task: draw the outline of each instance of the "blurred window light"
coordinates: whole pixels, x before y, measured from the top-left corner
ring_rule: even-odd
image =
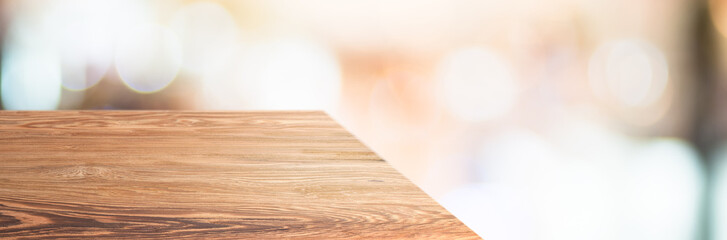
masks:
[[[320,45],[305,41],[291,41],[285,40],[275,42],[270,45],[264,46],[266,55],[264,60],[266,64],[258,76],[261,84],[262,99],[259,103],[261,108],[270,109],[325,109],[330,108],[332,103],[336,103],[339,97],[341,72],[336,58],[331,51]]]
[[[531,200],[536,206],[538,232],[543,236],[539,239],[560,239],[567,240],[590,239],[629,239],[622,235],[617,227],[619,210],[618,200],[622,197],[617,190],[616,178],[608,164],[596,163],[569,158],[559,160],[568,162],[552,166],[550,174],[545,175],[530,188],[532,198]]]
[[[502,133],[487,140],[479,149],[476,166],[483,185],[496,185],[520,191],[520,199],[529,210],[527,219],[534,225],[527,230],[536,233],[530,239],[614,239],[616,232],[614,226],[617,206],[613,200],[619,197],[612,191],[615,187],[612,168],[605,164],[581,159],[575,160],[561,153],[546,141],[534,133],[521,129],[514,129]],[[484,216],[479,219],[499,218],[497,216]],[[488,222],[474,222],[471,224],[484,224]],[[488,196],[492,198],[499,198],[505,196]],[[485,208],[497,208],[497,206],[486,206]]]
[[[533,221],[533,210],[527,193],[505,184],[489,184],[480,183],[476,184],[471,184],[455,189],[438,200],[444,207],[471,229],[485,239],[503,239],[524,240],[537,239],[536,225]]]
[[[236,60],[231,60],[226,64],[221,65],[221,69],[212,71],[204,78],[205,98],[213,102],[228,101],[233,103],[221,105],[229,107],[249,109],[284,110],[311,110],[315,109],[334,110],[339,98],[341,83],[341,71],[338,61],[332,51],[311,41],[293,38],[278,39],[263,43],[252,45],[242,50]],[[220,108],[209,104],[208,108]],[[218,94],[228,95],[221,99]]]
[[[62,60],[62,83],[65,88],[71,90],[84,90],[96,84],[105,75],[111,64],[113,57],[113,49],[114,41],[112,20],[111,16],[114,9],[103,1],[91,0],[69,0],[67,1],[54,1],[49,7],[51,12],[45,16],[44,22],[50,26],[52,37],[59,49]]]
[[[647,143],[638,150],[629,161],[625,183],[626,197],[626,204],[623,209],[627,217],[623,217],[627,235],[635,239],[671,239],[675,240],[684,239],[696,239],[699,219],[701,198],[704,181],[704,173],[699,164],[699,157],[693,148],[683,141],[674,139],[657,139]]]
[[[546,134],[554,145],[560,146],[563,153],[583,161],[612,162],[616,164],[620,164],[624,161],[622,156],[633,148],[634,140],[620,132],[614,127],[601,120],[599,117],[588,117],[572,112],[563,112],[557,119],[549,124]]]
[[[486,140],[479,148],[477,155],[477,161],[475,164],[479,180],[490,182],[505,182],[511,184],[528,184],[534,181],[538,181],[540,176],[547,173],[549,168],[553,167],[556,164],[558,157],[551,146],[537,135],[529,131],[522,129],[505,130],[504,132]]]
[[[178,38],[175,33],[166,27],[154,24],[145,24],[137,27],[137,29],[126,33],[120,40],[116,50],[116,55],[115,62],[117,70],[124,83],[131,89],[141,93],[150,93],[162,90],[174,80],[182,66],[182,47]]]
[[[202,76],[200,98],[200,108],[204,109],[219,110],[237,110],[245,108],[245,103],[250,102],[253,97],[245,93],[245,88],[252,88],[256,83],[250,80],[245,74],[247,72],[244,68],[250,68],[260,63],[250,60],[249,56],[254,54],[244,51],[240,44],[229,50],[232,54],[223,56],[217,59],[213,59],[209,66],[211,71],[205,71]]]
[[[442,49],[442,45],[448,43],[453,38],[459,34],[468,30],[462,25],[471,25],[453,21],[458,14],[462,14],[465,12],[455,12],[455,2],[443,0],[414,0],[386,1],[378,0],[374,2],[379,6],[373,11],[372,15],[377,22],[381,29],[381,33],[386,39],[388,43],[394,46],[398,49],[411,50],[414,52],[425,52],[434,49]],[[469,7],[477,7],[472,2],[468,2]],[[483,19],[476,19],[477,23]]]
[[[711,200],[711,216],[712,222],[711,226],[713,239],[718,240],[727,240],[727,228],[723,227],[727,225],[727,143],[722,143],[715,152],[713,160],[715,161],[713,173],[714,173],[713,197]]]
[[[118,44],[118,38],[121,38],[129,34],[137,29],[142,25],[153,23],[159,20],[159,13],[158,8],[162,5],[172,3],[169,1],[157,1],[135,0],[106,0],[98,2],[102,2],[106,8],[114,9],[107,17],[112,22],[110,27],[113,31],[113,33],[117,40],[116,44]]]
[[[658,139],[639,144],[631,143],[629,139],[611,138],[597,140],[600,149],[589,148],[591,155],[574,155],[562,154],[536,135],[524,130],[514,129],[490,138],[480,147],[475,165],[480,176],[477,183],[453,191],[441,199],[441,203],[475,231],[485,236],[492,234],[513,237],[521,236],[496,220],[508,221],[508,214],[517,214],[519,220],[529,223],[524,231],[536,233],[527,239],[696,239],[700,200],[704,178],[696,151],[685,142],[674,139]],[[501,213],[502,207],[507,209],[512,203],[492,202],[504,198],[510,199],[513,192],[518,192],[518,208],[530,210],[524,213],[511,210]],[[626,150],[610,151],[617,150],[613,145],[621,145]],[[492,191],[491,187],[496,187],[502,191]],[[569,149],[574,146],[566,145],[561,147]],[[597,143],[589,140],[589,144]]]
[[[602,44],[591,57],[588,68],[590,86],[597,97],[607,102],[614,102],[623,107],[645,107],[653,104],[660,99],[667,85],[668,77],[668,66],[663,54],[655,47],[643,41],[627,39]]]
[[[440,90],[440,97],[446,107],[457,117],[463,120],[474,122],[488,120],[502,116],[509,112],[518,99],[518,87],[510,65],[493,52],[485,48],[471,47],[452,52],[439,63],[437,77]]]
[[[48,31],[38,24],[37,19],[17,18],[10,24],[3,47],[0,87],[0,95],[2,99],[4,108],[10,110],[53,110],[57,108],[61,98],[61,64],[60,59],[54,46],[46,41],[48,37]]]
[[[201,74],[209,68],[209,64],[220,61],[213,61],[216,59],[222,58],[227,54],[231,54],[231,50],[235,48],[239,40],[239,30],[233,18],[225,8],[214,2],[198,2],[185,6],[176,12],[171,23],[171,27],[180,37],[183,48],[184,63],[183,65],[184,69],[192,73]]]

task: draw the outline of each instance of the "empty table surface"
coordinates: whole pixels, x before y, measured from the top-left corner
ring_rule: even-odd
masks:
[[[83,238],[136,239],[140,238],[197,239],[286,239],[290,238],[317,239],[361,238],[374,239],[475,239],[479,237],[324,113],[316,111],[272,112],[184,112],[162,111],[78,111],[32,112],[0,111],[0,238],[27,238],[44,237],[78,239]]]

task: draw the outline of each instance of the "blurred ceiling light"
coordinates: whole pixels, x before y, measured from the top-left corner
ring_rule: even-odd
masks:
[[[234,59],[224,60],[228,64],[222,64],[220,69],[211,72],[204,78],[205,94],[208,103],[206,107],[214,109],[223,108],[264,109],[269,110],[308,110],[315,109],[334,110],[339,98],[341,83],[341,71],[335,55],[328,49],[322,46],[306,40],[296,39],[279,39],[251,46]],[[208,105],[210,103],[226,101],[231,103],[220,106]],[[218,94],[228,96],[221,99]]]
[[[62,60],[62,83],[65,88],[71,90],[84,90],[96,84],[106,73],[112,63],[114,41],[112,20],[109,16],[116,10],[103,1],[90,0],[53,1],[49,12],[44,20],[52,30],[52,36],[59,49]]]
[[[17,16],[10,24],[3,47],[0,88],[0,95],[2,99],[4,108],[10,110],[53,110],[57,108],[61,95],[61,66],[60,59],[54,46],[46,41],[49,37],[48,31],[38,24],[38,21]]]
[[[680,140],[663,139],[650,141],[638,151],[629,162],[625,187],[627,195],[626,205],[624,211],[629,216],[624,218],[626,226],[633,226],[626,229],[628,236],[632,236],[636,239],[697,239],[697,225],[699,218],[702,188],[704,181],[703,171],[699,165],[699,158],[696,152],[686,143]]]
[[[214,59],[222,58],[226,54],[231,54],[231,50],[235,47],[239,39],[239,30],[233,18],[225,8],[216,3],[210,2],[198,2],[186,6],[175,13],[170,27],[180,36],[183,48],[184,66],[185,70],[198,74],[202,74],[207,69],[209,64],[215,62]]]
[[[487,49],[474,47],[459,50],[449,54],[438,66],[438,84],[440,92],[440,97],[444,104],[455,116],[467,121],[474,122],[488,120],[501,116],[507,113],[517,101],[518,93],[518,87],[509,65],[493,52]]]
[[[169,85],[176,76],[182,65],[182,47],[180,42],[174,32],[164,26],[153,24],[139,25],[135,30],[124,34],[117,45],[115,63],[120,76],[126,85],[137,92],[148,93],[159,91]]]
[[[661,98],[667,85],[668,77],[668,66],[663,54],[655,47],[645,42],[637,40],[621,40],[602,44],[595,52],[588,63],[589,82],[593,92],[598,98],[607,102],[614,101],[621,106],[630,107],[646,107],[651,105]]]

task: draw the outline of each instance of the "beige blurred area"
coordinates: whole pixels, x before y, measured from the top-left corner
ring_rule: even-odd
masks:
[[[723,146],[726,120],[722,105],[725,86],[725,9],[723,1],[649,0],[518,0],[510,1],[438,0],[360,1],[320,0],[298,1],[274,0],[187,1],[175,0],[3,0],[2,5],[2,59],[0,73],[0,99],[5,110],[130,109],[211,110],[278,110],[323,109],[485,239],[726,239],[727,209],[727,176]]]

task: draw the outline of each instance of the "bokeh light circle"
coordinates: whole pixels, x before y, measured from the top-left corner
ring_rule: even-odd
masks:
[[[183,56],[181,42],[173,31],[163,26],[154,24],[144,24],[131,31],[125,33],[120,40],[116,49],[116,55],[115,62],[117,70],[122,79],[126,85],[137,92],[146,93],[156,92],[164,88],[172,82],[181,68]]]
[[[668,66],[664,56],[657,48],[646,42],[632,39],[625,39],[602,44],[591,57],[588,67],[589,81],[591,89],[598,98],[607,102],[612,102],[625,107],[646,107],[652,105],[661,98],[668,83]]]

